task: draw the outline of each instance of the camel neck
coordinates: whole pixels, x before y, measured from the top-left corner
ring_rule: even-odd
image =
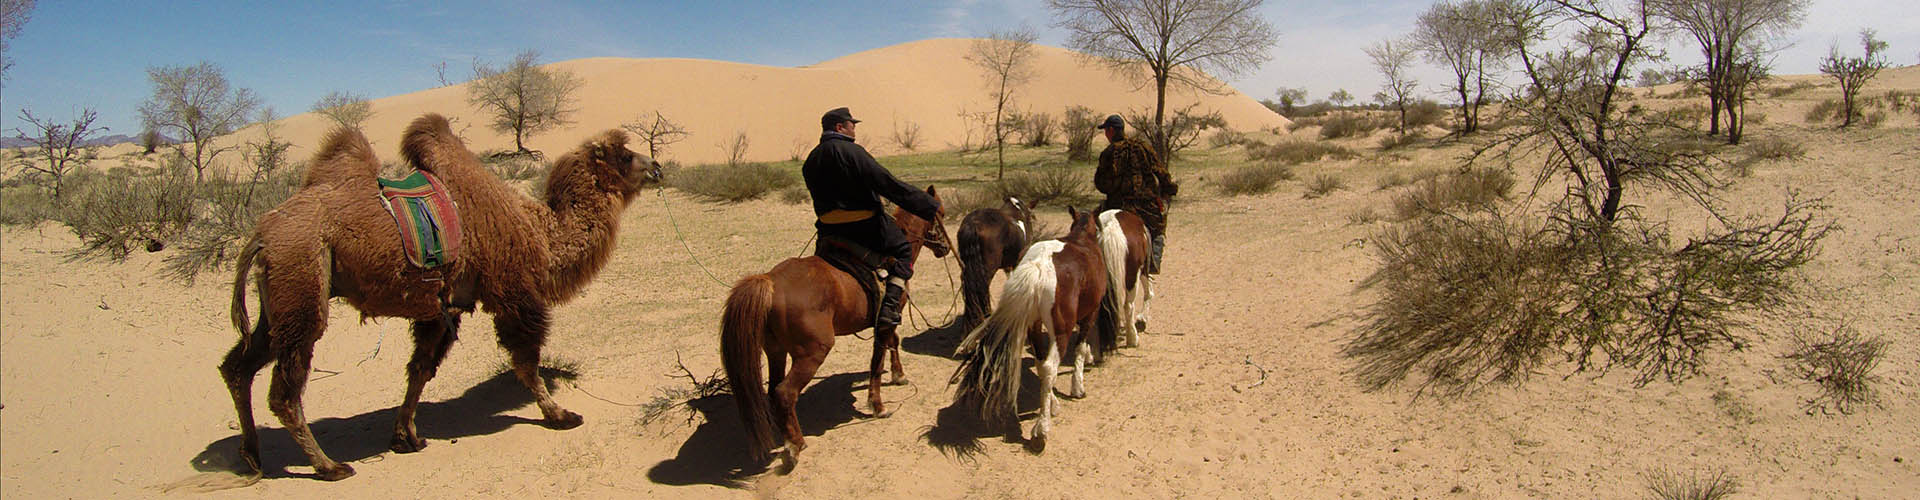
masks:
[[[606,263],[615,244],[621,206],[613,197],[590,186],[573,185],[559,201],[549,203],[553,213],[548,232],[548,241],[552,258],[549,268],[548,295],[555,303],[567,300],[581,289]]]

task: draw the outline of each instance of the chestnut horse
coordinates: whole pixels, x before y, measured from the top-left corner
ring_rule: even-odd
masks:
[[[1143,272],[1148,250],[1149,238],[1143,220],[1133,213],[1124,210],[1114,209],[1099,213],[1100,239],[1110,289],[1101,309],[1098,335],[1100,351],[1110,351],[1122,346],[1139,347],[1139,331],[1143,329],[1146,302],[1150,297],[1146,288],[1148,283]]]
[[[965,216],[955,236],[962,277],[961,284],[964,308],[961,324],[963,331],[972,330],[991,312],[991,282],[996,271],[1012,273],[1029,241],[1033,223],[1033,213],[1015,197],[1006,197],[1001,208],[980,208]]]
[[[783,424],[787,447],[779,452],[787,466],[792,466],[805,445],[795,408],[799,395],[829,354],[837,336],[852,334],[871,327],[870,299],[855,278],[815,256],[786,259],[767,273],[744,277],[734,285],[724,308],[721,335],[722,361],[748,436],[750,454],[760,463],[766,462],[775,445],[773,426],[776,419]],[[906,379],[899,358],[899,338],[895,329],[876,330],[870,370],[869,401],[875,418],[888,416],[880,394],[883,361],[887,351],[892,351],[893,384],[904,384]],[[939,214],[930,222],[897,208],[893,217],[907,236],[916,259],[923,244],[938,258],[945,257],[952,246]],[[764,352],[767,363],[767,382],[763,387],[760,359]],[[933,186],[925,191],[939,200]]]
[[[961,405],[976,404],[983,419],[993,426],[1016,422],[1022,354],[1031,346],[1040,362],[1037,371],[1045,394],[1029,446],[1042,450],[1051,431],[1051,417],[1058,404],[1052,388],[1064,354],[1071,351],[1075,368],[1069,397],[1084,398],[1084,367],[1090,352],[1083,335],[1091,330],[1099,306],[1108,291],[1108,279],[1094,214],[1069,208],[1073,222],[1067,235],[1058,240],[1040,241],[1030,246],[1002,289],[999,308],[962,340],[954,355],[962,361],[950,382],[958,385],[955,400]],[[1076,330],[1083,336],[1075,339]]]

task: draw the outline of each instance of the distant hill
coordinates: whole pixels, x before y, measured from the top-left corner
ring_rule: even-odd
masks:
[[[123,144],[133,144],[138,143],[138,137],[124,134],[116,134],[107,136],[97,137],[82,143],[83,146],[111,146]],[[34,146],[32,141],[12,135],[0,137],[0,148],[21,148]],[[161,135],[161,144],[172,144],[179,141]]]

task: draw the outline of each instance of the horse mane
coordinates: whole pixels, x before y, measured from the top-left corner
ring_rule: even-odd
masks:
[[[329,133],[312,159],[301,187],[358,179],[370,180],[378,175],[380,164],[371,146],[365,137],[357,128],[339,127]]]

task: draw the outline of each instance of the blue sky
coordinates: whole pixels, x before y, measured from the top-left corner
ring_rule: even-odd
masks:
[[[211,62],[221,67],[233,85],[252,89],[283,116],[301,113],[328,91],[341,90],[379,98],[437,87],[435,64],[446,63],[448,80],[464,80],[473,59],[500,62],[527,48],[539,50],[545,62],[591,57],[684,57],[784,66],[813,64],[847,54],[926,38],[975,36],[1025,26],[1038,30],[1041,44],[1064,45],[1064,35],[1052,26],[1043,0],[1005,0],[786,2],[760,1],[662,2],[555,2],[504,0],[461,2],[342,1],[322,2],[250,2],[228,1],[140,2],[41,0],[21,33],[5,51],[14,62],[0,91],[0,130],[11,136],[21,107],[39,116],[66,119],[85,106],[96,109],[112,133],[138,133],[137,106],[151,94],[145,68]],[[1361,49],[1374,41],[1404,34],[1431,1],[1268,1],[1263,13],[1281,34],[1267,65],[1231,83],[1254,98],[1270,98],[1278,86],[1307,87],[1313,100],[1341,87],[1364,99],[1379,85]],[[1811,73],[1831,43],[1857,52],[1856,30],[1874,27],[1891,44],[1890,59],[1897,64],[1912,64],[1920,47],[1920,9],[1907,0],[1815,0],[1806,24],[1794,34],[1794,45],[1777,58],[1777,73]],[[1425,90],[1437,94],[1446,74],[1433,67],[1417,72]],[[1698,59],[1676,39],[1672,52],[1678,62]]]

